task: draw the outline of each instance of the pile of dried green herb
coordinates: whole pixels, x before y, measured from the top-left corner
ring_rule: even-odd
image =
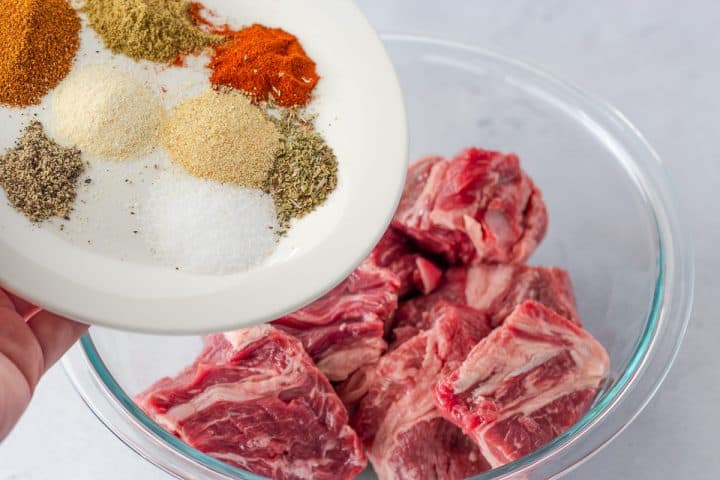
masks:
[[[144,59],[161,63],[168,63],[176,60],[179,56],[195,52],[205,47],[223,41],[222,37],[203,32],[198,28],[190,14],[190,2],[183,0],[87,0],[82,10],[86,15],[91,26],[100,36],[108,49],[116,53],[121,53],[135,60]]]
[[[312,119],[303,117],[296,109],[287,109],[282,111],[280,117],[274,120],[280,133],[280,149],[264,187],[265,191],[273,196],[278,214],[280,227],[283,233],[288,229],[291,219],[303,217],[325,202],[328,197],[335,189],[337,185],[338,163],[333,150],[327,145],[322,137],[312,126]]]
[[[0,184],[4,189],[11,205],[34,222],[40,222],[55,216],[68,217],[75,199],[78,179],[85,169],[85,165],[81,159],[81,152],[75,148],[64,148],[46,137],[41,122],[33,121],[25,130],[14,148],[9,149],[0,159]]]

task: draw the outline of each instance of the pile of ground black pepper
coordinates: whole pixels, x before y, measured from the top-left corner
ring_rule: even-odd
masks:
[[[75,148],[64,148],[51,140],[45,135],[42,124],[34,120],[25,130],[14,148],[8,149],[0,159],[0,184],[4,189],[11,205],[34,222],[40,222],[55,216],[68,218],[76,195],[78,179],[85,169],[85,165],[81,159],[81,152]]]
[[[322,137],[313,127],[313,119],[305,117],[296,109],[283,109],[280,117],[273,119],[280,134],[280,148],[264,186],[264,190],[273,196],[278,214],[281,233],[286,232],[292,219],[301,218],[323,204],[337,186],[338,164],[335,154]]]

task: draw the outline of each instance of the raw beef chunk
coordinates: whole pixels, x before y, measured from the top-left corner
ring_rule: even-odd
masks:
[[[418,335],[382,358],[379,362],[351,423],[364,443],[368,455],[380,480],[401,479],[406,480],[461,479],[486,470],[488,466],[476,447],[458,428],[443,419],[434,402],[433,388],[441,373],[456,367],[479,340],[489,333],[489,327],[484,318],[471,315],[464,308],[442,303],[434,308],[435,323],[433,328]]]
[[[481,452],[493,468],[506,464],[538,449],[569,428],[588,410],[603,380],[608,373],[609,361],[605,349],[584,330],[539,303],[527,301],[516,308],[503,324],[480,342],[470,353],[462,364],[440,380],[436,387],[436,402],[443,415],[458,426],[475,441]]]
[[[438,285],[442,276],[442,271],[436,264],[419,254],[417,250],[413,248],[408,238],[395,229],[389,228],[371,254],[369,260],[380,266],[388,269],[398,276],[400,283],[400,289],[398,293],[400,297],[416,292],[427,294],[431,293]]]
[[[437,156],[421,160],[410,167],[403,197],[393,221],[393,226],[410,237],[421,247],[444,257],[448,262],[466,264],[474,259],[485,262],[518,263],[527,259],[545,235],[548,220],[546,208],[540,192],[529,178],[520,168],[517,156],[473,148],[469,148],[447,162]]]
[[[439,156],[430,156],[416,161],[409,166],[403,192],[398,206],[397,213],[409,214],[413,212],[418,211],[424,206],[430,208],[440,187],[447,164],[444,158]],[[434,176],[430,176],[436,166]]]
[[[365,365],[374,364],[388,347],[384,340],[385,327],[396,310],[400,283],[396,275],[386,269],[378,267],[371,262],[366,261],[338,286],[320,299],[306,307],[273,322],[273,325],[291,334],[300,340],[321,371],[332,381],[341,381],[346,379],[351,373]]]
[[[393,347],[397,347],[401,343],[422,331],[431,328],[434,318],[430,313],[436,304],[445,303],[464,306],[468,305],[466,291],[468,272],[466,267],[457,267],[446,271],[440,284],[432,294],[413,298],[402,303],[399,307],[395,316],[393,335]]]
[[[358,437],[349,426],[346,410],[326,379],[314,365],[298,340],[272,327],[266,325],[230,333],[210,336],[200,357],[175,379],[165,378],[136,398],[138,405],[161,426],[192,446],[224,462],[260,475],[282,480],[319,479],[352,479],[366,467],[366,460]]]
[[[564,269],[521,265],[478,265],[468,270],[466,297],[468,305],[487,313],[490,317],[492,326],[497,328],[519,304],[527,300],[533,300],[546,306],[576,324],[581,325],[571,281],[568,273]]]
[[[493,328],[500,325],[516,306],[526,300],[534,300],[549,307],[569,320],[580,325],[571,282],[567,271],[557,268],[538,267],[518,264],[508,265],[480,265],[465,267],[459,267],[448,270],[436,291],[427,296],[414,298],[402,304],[397,313],[394,334],[396,344],[431,326],[428,313],[434,304],[440,301],[470,306],[487,315]]]
[[[337,384],[335,388],[336,392],[348,411],[351,418],[355,415],[360,402],[367,393],[369,389],[377,380],[376,376],[377,368],[377,363],[372,365],[367,365],[357,370],[345,381]]]

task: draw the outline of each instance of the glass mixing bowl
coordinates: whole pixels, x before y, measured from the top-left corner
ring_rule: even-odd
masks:
[[[523,165],[543,191],[550,214],[550,230],[531,263],[562,266],[571,272],[584,325],[609,351],[612,373],[591,410],[571,429],[541,449],[517,461],[477,477],[481,479],[545,479],[567,472],[611,440],[643,409],[664,378],[680,345],[690,313],[693,280],[691,255],[659,159],[637,130],[614,109],[534,68],[502,56],[450,42],[390,34],[384,38],[402,82],[410,120],[412,158],[435,153],[450,155],[469,145],[519,153]],[[192,361],[202,345],[199,337],[157,337],[93,328],[64,360],[65,369],[85,401],[101,421],[135,452],[166,471],[184,479],[256,479],[252,475],[221,463],[188,446],[166,432],[136,408],[130,398],[164,375],[173,375]]]

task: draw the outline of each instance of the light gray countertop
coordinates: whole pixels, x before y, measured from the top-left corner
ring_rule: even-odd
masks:
[[[600,2],[559,0],[358,0],[378,30],[446,37],[499,51],[540,66],[613,103],[639,127],[664,160],[685,209],[684,220],[696,251],[696,298],[691,326],[676,364],[663,387],[644,413],[614,442],[567,477],[574,479],[716,479],[720,470],[720,456],[717,452],[717,429],[720,424],[720,384],[713,353],[720,338],[720,326],[714,306],[720,287],[720,257],[714,251],[720,240],[720,217],[714,188],[720,187],[720,32],[717,27],[720,6],[711,0],[680,2],[669,0],[617,0]],[[63,479],[84,480],[167,479],[171,478],[131,452],[98,422],[80,401],[59,367],[49,372],[26,416],[10,438],[0,447],[0,480],[38,480]]]

